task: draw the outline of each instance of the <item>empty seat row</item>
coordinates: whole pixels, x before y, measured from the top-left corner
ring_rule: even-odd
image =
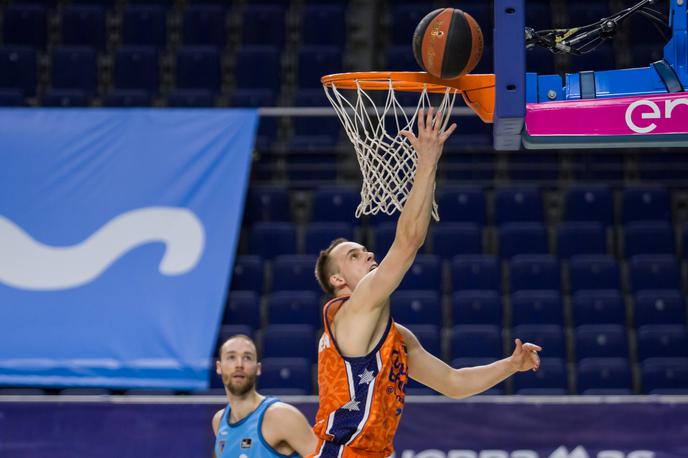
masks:
[[[121,36],[123,44],[154,46],[160,48],[166,47],[168,35],[168,9],[161,5],[151,4],[144,5],[130,4],[123,10],[121,18]],[[74,4],[66,7],[61,13],[61,40],[63,44],[92,46],[100,50],[105,49],[107,26],[106,22],[108,10],[100,4],[82,5]],[[184,45],[209,45],[223,47],[227,41],[228,10],[223,2],[210,5],[191,5],[182,11],[181,40]],[[346,41],[345,7],[341,5],[324,5],[313,4],[304,6],[300,19],[300,43],[307,45],[327,45],[343,47]],[[270,45],[282,48],[287,40],[286,31],[286,8],[282,5],[246,5],[242,10],[240,39],[243,44],[254,45]],[[4,10],[5,24],[3,38],[6,44],[31,46],[40,49],[45,49],[47,44],[48,12],[43,5],[12,4]]]
[[[487,255],[462,255],[454,257],[449,264],[449,285],[444,285],[441,258],[435,255],[418,255],[398,289],[446,291],[485,290],[515,292],[521,290],[560,290],[562,286],[560,265],[555,258],[545,255],[523,255],[514,257],[507,265],[509,274],[509,286],[505,287],[498,258]],[[565,281],[572,293],[587,290],[621,290],[621,276],[619,264],[612,256],[573,256],[567,264]],[[637,255],[628,260],[630,292],[646,290],[682,290],[680,268],[676,259],[667,255]],[[314,278],[315,255],[278,255],[272,263],[272,282],[270,291],[287,290],[319,290]],[[264,292],[264,261],[259,255],[238,256],[235,266],[231,286],[232,290],[249,290],[259,293]]]
[[[267,324],[307,324],[318,328],[322,327],[321,309],[326,300],[319,291],[285,289],[265,296]],[[679,290],[643,290],[634,295],[630,307],[633,325],[639,328],[648,325],[686,325],[686,300]],[[523,290],[509,296],[510,307],[509,320],[511,326],[539,324],[563,326],[565,322],[565,310],[563,297],[555,290]],[[445,328],[453,324],[487,324],[501,326],[505,324],[503,297],[495,290],[467,290],[452,294],[449,299],[449,312]],[[623,296],[617,290],[587,290],[576,293],[571,299],[571,322],[573,326],[592,324],[604,324],[625,325],[627,321],[627,307]],[[442,327],[445,322],[441,295],[434,290],[399,290],[391,296],[394,317],[399,323],[413,325],[433,325]],[[252,291],[236,290],[229,294],[223,320],[225,324],[245,324],[257,329],[263,322],[259,295]]]
[[[534,187],[514,187],[496,188],[494,192],[494,218],[489,222],[486,192],[479,187],[464,187],[458,188],[447,187],[438,189],[436,198],[443,222],[469,222],[483,226],[489,224],[498,225],[514,222],[544,222],[543,201],[541,191]],[[613,194],[609,187],[596,185],[567,187],[563,192],[563,222],[599,222],[605,227],[613,226],[615,212]],[[627,187],[622,191],[620,212],[622,224],[650,221],[671,222],[670,196],[666,188],[653,186],[635,187]],[[314,192],[311,219],[315,221],[353,221],[353,216],[360,199],[360,190],[353,187],[319,188]],[[247,222],[268,221],[289,221],[289,194],[286,188],[267,186],[252,187],[247,203]],[[372,224],[385,221],[372,218]]]
[[[627,360],[631,354],[628,334],[624,325],[581,325],[572,329],[572,340],[569,348],[563,327],[556,325],[519,325],[510,329],[511,338],[534,343],[542,347],[541,357],[567,359],[569,354],[578,362],[591,358],[623,358]],[[501,328],[494,325],[457,325],[447,330],[444,340],[440,327],[432,325],[406,325],[418,338],[427,351],[439,357],[446,355],[446,360],[451,361],[457,358],[488,358],[495,360],[510,355],[513,350],[512,342],[505,342]],[[314,326],[303,324],[275,324],[262,328],[260,334],[262,354],[265,358],[280,357],[300,357],[316,363],[317,357],[317,334]],[[688,328],[684,325],[645,325],[638,329],[636,340],[637,357],[639,362],[661,357],[688,358]],[[241,329],[241,325],[227,325],[222,327],[221,340]]]

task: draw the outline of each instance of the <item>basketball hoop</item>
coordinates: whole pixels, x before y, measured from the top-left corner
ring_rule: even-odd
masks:
[[[442,98],[435,108],[442,113],[441,130],[445,130],[449,121],[457,94],[461,94],[467,106],[474,110],[485,123],[492,123],[494,111],[494,74],[468,75],[449,80],[443,80],[423,72],[361,72],[326,75],[321,78],[325,93],[335,110],[356,152],[363,179],[360,203],[356,210],[356,217],[376,214],[380,212],[390,215],[402,209],[412,185],[416,167],[416,153],[406,138],[398,133],[403,130],[414,131],[419,110],[431,107],[430,94],[439,94]],[[420,93],[414,110],[406,111],[397,98],[396,91]],[[385,103],[379,106],[367,91],[386,91]],[[439,222],[438,206],[433,200],[432,217]]]

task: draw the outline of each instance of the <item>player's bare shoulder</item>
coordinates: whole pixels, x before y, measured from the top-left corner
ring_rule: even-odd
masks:
[[[214,414],[212,421],[212,425],[215,436],[216,435],[219,427],[220,422],[224,413],[225,409],[223,408]]]
[[[263,424],[263,428],[272,430],[273,428],[280,429],[288,426],[294,419],[303,417],[303,414],[295,407],[287,403],[278,401],[269,406],[264,415]]]

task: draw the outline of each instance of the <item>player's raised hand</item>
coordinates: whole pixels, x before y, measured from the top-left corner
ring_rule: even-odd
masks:
[[[510,358],[513,369],[518,372],[531,370],[536,371],[540,368],[540,359],[537,353],[543,349],[537,345],[530,343],[522,343],[520,339],[515,339],[516,348]]]
[[[453,133],[456,128],[455,122],[442,133],[441,126],[443,118],[442,112],[434,113],[434,108],[430,107],[428,110],[420,109],[418,115],[418,138],[411,131],[400,131],[399,133],[407,139],[418,155],[418,167],[425,165],[435,166],[442,153],[443,146],[448,137]]]

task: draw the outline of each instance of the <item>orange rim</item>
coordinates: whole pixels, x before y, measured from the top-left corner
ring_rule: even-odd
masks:
[[[425,72],[351,72],[326,75],[321,78],[322,84],[326,87],[331,88],[355,90],[359,88],[366,90],[388,90],[390,82],[395,91],[421,92],[425,87],[429,93],[443,93],[448,88],[455,89],[461,93],[466,104],[475,111],[484,122],[491,123],[494,117],[495,81],[495,74],[470,74],[447,80],[437,78]]]

